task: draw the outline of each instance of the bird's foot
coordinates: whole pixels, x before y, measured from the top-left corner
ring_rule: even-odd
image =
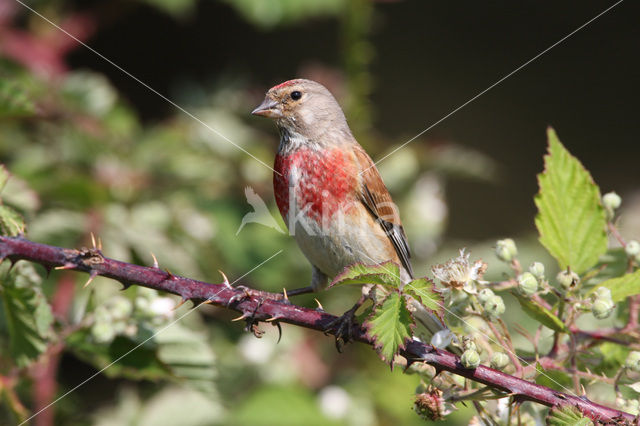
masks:
[[[352,332],[353,326],[358,324],[356,320],[356,312],[364,302],[365,298],[363,296],[355,305],[341,316],[330,322],[324,329],[325,334],[333,334],[335,337],[335,345],[338,352],[342,352],[343,346],[353,340],[353,334]]]

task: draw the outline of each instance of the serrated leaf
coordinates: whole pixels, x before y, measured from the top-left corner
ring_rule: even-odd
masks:
[[[514,292],[512,294],[516,297],[523,311],[529,316],[552,330],[560,332],[570,332],[566,326],[557,316],[533,300],[522,296]]]
[[[376,284],[393,288],[399,288],[402,284],[400,277],[400,273],[399,266],[393,262],[386,262],[376,265],[366,265],[359,263],[349,266],[332,281],[329,287],[353,284],[357,285],[370,284]]]
[[[406,292],[418,300],[422,305],[431,310],[437,312],[441,312],[443,309],[443,297],[435,288],[434,282],[427,278],[418,278],[405,285],[404,290]]]
[[[640,294],[640,269],[630,274],[626,274],[621,277],[609,279],[596,285],[589,293],[590,294],[594,292],[599,287],[603,287],[608,288],[611,292],[612,300],[615,302],[619,302],[624,300],[628,297],[633,295]]]
[[[398,353],[399,349],[404,348],[405,341],[411,337],[411,327],[413,324],[413,320],[409,311],[407,308],[405,298],[396,292],[392,292],[384,301],[381,306],[376,307],[372,315],[365,323],[367,330],[367,334],[375,340],[375,347],[384,361],[392,363],[394,355]]]
[[[551,408],[546,419],[546,424],[550,426],[588,426],[593,424],[591,419],[584,417],[580,411],[574,407],[568,405],[564,406],[558,406]]]
[[[9,334],[9,349],[13,359],[20,368],[28,365],[44,352],[47,346],[48,337],[53,318],[50,307],[40,288],[39,277],[31,264],[19,262],[9,274],[3,272],[0,288],[0,298],[2,302],[0,312]]]
[[[593,266],[607,249],[607,237],[605,231],[606,220],[605,213],[600,201],[600,191],[589,173],[577,159],[571,155],[561,143],[553,129],[548,128],[548,153],[545,157],[545,171],[537,176],[540,189],[534,200],[538,210],[535,222],[540,235],[540,242],[558,262],[561,269],[569,267],[579,274]]]
[[[0,234],[10,236],[15,236],[20,234],[24,232],[25,225],[23,217],[17,212],[13,209],[7,206],[0,204]]]

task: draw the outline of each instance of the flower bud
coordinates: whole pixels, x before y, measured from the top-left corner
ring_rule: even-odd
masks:
[[[534,262],[530,265],[529,270],[529,272],[534,275],[537,279],[543,279],[544,277],[545,269],[544,265],[540,262]]]
[[[480,303],[484,304],[486,300],[495,295],[493,291],[489,288],[485,288],[480,291],[477,296]]]
[[[480,356],[477,351],[472,349],[469,349],[464,351],[460,359],[461,363],[465,368],[472,369],[477,367],[480,363]]]
[[[520,292],[524,295],[529,296],[533,295],[538,289],[538,282],[536,278],[531,272],[525,272],[518,277],[518,288]]]
[[[462,344],[463,350],[471,350],[478,351],[478,349],[474,339],[468,336],[464,336],[462,340]]]
[[[504,369],[509,363],[510,361],[508,355],[502,352],[496,352],[492,355],[490,363],[491,367],[495,369],[500,370]]]
[[[625,366],[630,369],[636,372],[640,372],[640,352],[636,351],[633,351],[629,353],[625,362]]]
[[[575,272],[566,270],[568,271],[561,271],[556,277],[556,279],[561,286],[566,290],[572,290],[576,287],[580,280],[579,276]]]
[[[414,402],[414,410],[423,420],[436,421],[442,420],[453,411],[453,407],[451,403],[448,403],[444,400],[442,391],[429,385],[425,392],[419,393],[416,394]]]
[[[611,210],[612,211],[620,207],[621,203],[621,198],[617,193],[613,192],[609,192],[602,197],[602,201],[603,205],[607,210]]]
[[[637,258],[640,253],[640,244],[637,240],[632,240],[627,243],[625,247],[625,251],[628,257],[633,258]]]
[[[513,239],[508,238],[506,239],[498,240],[496,244],[495,252],[497,257],[501,260],[507,262],[511,262],[517,255],[517,248]]]
[[[505,312],[505,305],[502,297],[494,295],[485,301],[483,305],[484,309],[490,316],[497,317],[501,315]]]
[[[615,304],[611,300],[603,299],[596,299],[592,305],[592,312],[595,318],[600,319],[604,319],[609,317],[615,308]]]
[[[595,291],[595,297],[598,299],[603,299],[612,300],[611,290],[605,287],[598,287]]]

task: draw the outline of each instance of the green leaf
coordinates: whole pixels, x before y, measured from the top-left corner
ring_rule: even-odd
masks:
[[[626,274],[621,277],[609,279],[596,285],[589,293],[590,294],[594,292],[599,287],[603,287],[608,288],[611,292],[613,302],[619,302],[624,300],[628,297],[633,295],[640,294],[640,269],[630,274]]]
[[[17,212],[13,209],[7,206],[0,204],[0,234],[10,236],[16,236],[22,233],[24,233],[25,225],[23,217]]]
[[[570,332],[566,326],[557,316],[536,302],[520,295],[518,293],[512,292],[512,293],[517,299],[525,313],[529,316],[552,330],[560,332]]]
[[[375,348],[379,353],[383,360],[391,364],[394,356],[400,349],[404,348],[405,341],[411,337],[411,327],[413,324],[413,320],[409,311],[407,308],[405,299],[398,292],[392,292],[384,301],[381,306],[376,307],[372,315],[364,324],[367,329],[368,335],[372,337],[376,343]]]
[[[605,213],[600,201],[600,191],[589,173],[576,158],[569,153],[559,140],[554,130],[549,127],[548,132],[549,154],[545,156],[545,171],[537,176],[540,190],[534,200],[539,212],[534,220],[540,235],[540,242],[558,262],[561,269],[569,268],[580,274],[593,266],[607,249],[607,237],[605,231],[606,220]]]
[[[208,342],[207,336],[203,333],[198,332],[176,323],[162,329],[155,337],[158,344],[158,357],[172,372],[178,378],[186,381],[189,385],[212,398],[218,396],[215,387],[215,380],[217,376],[215,365],[215,356]]]
[[[422,305],[431,310],[437,312],[443,312],[443,297],[435,288],[434,282],[427,278],[418,278],[405,285],[404,290],[406,292],[418,300]]]
[[[376,284],[393,288],[399,288],[402,284],[399,267],[396,263],[390,261],[376,265],[366,265],[359,263],[347,267],[343,272],[336,276],[329,286],[330,287],[352,284],[360,285],[369,284]]]
[[[569,405],[563,406],[554,406],[549,412],[546,419],[546,424],[550,426],[588,426],[593,424],[592,420],[583,416],[581,412],[576,408]]]
[[[93,365],[99,369],[109,366],[103,373],[108,377],[123,377],[135,380],[147,379],[152,380],[162,378],[168,379],[172,377],[170,370],[158,359],[155,346],[152,342],[138,346],[139,343],[124,336],[116,336],[110,344],[106,345],[94,342],[89,329],[84,329],[70,335],[67,339],[67,347],[79,358]]]
[[[3,190],[6,184],[10,178],[11,176],[5,165],[1,164],[0,165],[0,192]]]
[[[12,357],[19,367],[27,366],[45,351],[53,318],[50,307],[40,287],[40,280],[32,265],[25,262],[18,262],[10,273],[6,272],[7,266],[3,265],[4,272],[0,284],[0,298],[2,302],[0,314],[9,334],[9,349]]]
[[[16,117],[32,115],[35,111],[35,107],[26,94],[26,92],[15,83],[3,77],[0,81],[0,118],[11,117]]]

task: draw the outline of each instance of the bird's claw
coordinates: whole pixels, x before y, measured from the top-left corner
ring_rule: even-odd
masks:
[[[358,307],[356,307],[349,310],[339,317],[327,324],[324,330],[325,334],[333,334],[335,337],[335,343],[337,351],[341,353],[344,345],[352,341],[352,330],[353,326],[358,324],[355,318],[355,313]]]

